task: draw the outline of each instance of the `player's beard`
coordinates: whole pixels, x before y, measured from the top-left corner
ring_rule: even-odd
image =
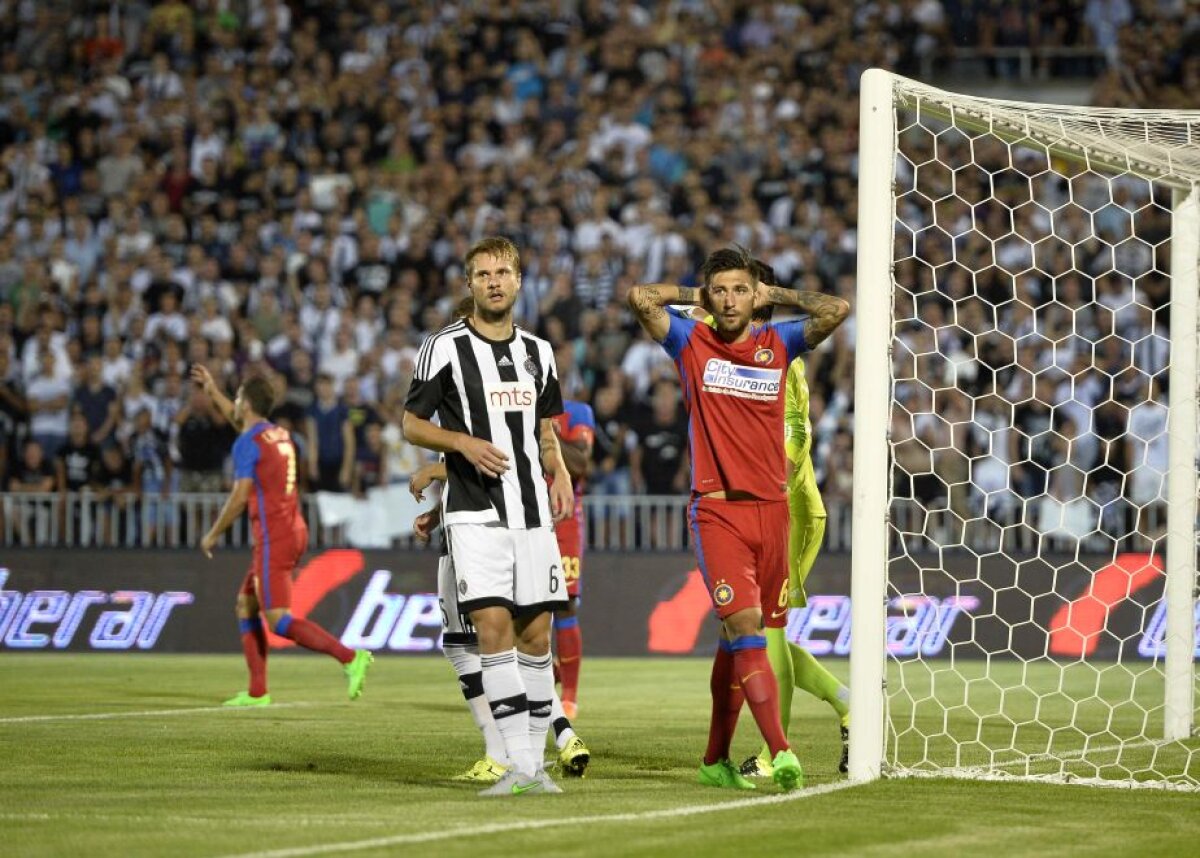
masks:
[[[750,323],[751,315],[740,315],[735,319],[730,319],[720,314],[714,316],[715,327],[717,332],[724,337],[730,339],[735,339],[740,336],[746,330]]]
[[[482,302],[475,300],[475,312],[482,321],[488,324],[499,324],[510,318],[516,299],[516,292],[502,305],[494,305],[486,300]]]

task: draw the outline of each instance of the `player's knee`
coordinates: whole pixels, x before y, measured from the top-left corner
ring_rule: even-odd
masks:
[[[725,618],[724,623],[730,638],[762,634],[762,612],[756,609],[745,609]]]
[[[514,647],[514,634],[511,616],[506,609],[490,608],[472,612],[471,621],[476,633],[480,652],[489,654],[510,650]]]
[[[495,629],[485,629],[477,627],[479,642],[479,650],[481,654],[491,654],[511,650],[514,646],[514,637],[511,630]]]
[[[268,623],[271,629],[278,635],[283,637],[287,637],[294,618],[288,609],[274,609],[266,612]]]
[[[543,613],[535,617],[521,623],[516,627],[517,637],[516,645],[518,650],[526,654],[540,657],[550,652],[550,642],[551,618],[549,613]]]
[[[245,595],[239,595],[235,604],[235,612],[239,618],[249,618],[258,614],[258,605],[257,601],[250,597]]]

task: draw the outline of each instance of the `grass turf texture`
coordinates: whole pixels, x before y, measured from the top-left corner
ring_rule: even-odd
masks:
[[[1035,784],[924,780],[887,781],[773,802],[779,791],[763,781],[757,795],[714,790],[695,783],[708,717],[708,665],[701,660],[587,660],[578,727],[594,754],[587,780],[561,780],[566,795],[517,800],[476,798],[476,787],[449,781],[478,757],[480,745],[447,663],[437,658],[379,657],[361,701],[347,702],[343,675],[329,659],[291,655],[272,658],[271,691],[279,706],[254,710],[219,710],[219,703],[244,681],[238,656],[65,655],[0,656],[0,752],[5,774],[0,790],[0,841],[5,855],[184,856],[340,854],[340,845],[372,844],[349,854],[521,855],[712,855],[723,843],[752,854],[957,855],[975,848],[993,854],[1190,854],[1200,813],[1195,794],[1093,789]],[[810,789],[837,785],[838,723],[824,706],[798,695],[791,734]],[[757,734],[748,710],[742,714],[735,760],[757,751]],[[13,721],[44,716],[194,709],[212,710],[90,719]],[[652,817],[648,813],[730,803],[737,809]],[[530,823],[521,830],[488,831],[516,820]],[[844,675],[846,662],[830,663]]]

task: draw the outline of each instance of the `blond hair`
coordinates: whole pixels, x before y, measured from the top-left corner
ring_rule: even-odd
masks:
[[[519,276],[520,270],[520,255],[516,246],[510,239],[500,236],[492,236],[481,239],[471,246],[464,258],[465,273],[468,281],[470,281],[474,272],[474,260],[477,256],[485,254],[508,260],[513,264],[515,273]]]

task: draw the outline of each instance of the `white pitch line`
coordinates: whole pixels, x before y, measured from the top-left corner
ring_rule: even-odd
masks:
[[[0,724],[88,720],[106,720],[130,717],[158,717],[210,712],[223,712],[252,710],[257,711],[316,706],[321,704],[306,702],[272,704],[265,707],[237,707],[215,706],[177,709],[70,714],[26,716],[0,718]]]
[[[994,764],[996,768],[1018,767],[1023,765],[1057,761],[1082,761],[1085,756],[1132,750],[1168,743],[1162,741],[1150,739],[1143,739],[1121,744],[1070,750],[1059,753],[1045,752],[1031,755],[1026,759]]]
[[[405,834],[363,840],[236,854],[224,858],[293,858],[431,842],[456,838],[477,836],[524,830],[587,825],[610,822],[635,822],[765,806],[819,796],[866,783],[861,781],[845,780],[793,792],[758,798],[737,800],[719,804],[694,805],[642,812],[532,820]],[[541,798],[543,802],[556,800]]]

